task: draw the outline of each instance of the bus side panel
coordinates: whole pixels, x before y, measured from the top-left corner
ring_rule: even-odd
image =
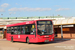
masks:
[[[10,33],[6,33],[6,39],[10,41],[11,41],[11,34]]]
[[[26,42],[26,38],[28,37],[29,38],[29,42],[34,42],[35,36],[36,35],[19,35],[18,38],[18,40],[22,42]]]
[[[29,35],[29,42],[34,42],[35,44],[36,41],[36,39],[35,35]]]
[[[22,42],[26,42],[26,39],[27,35],[18,35],[18,40]]]
[[[18,41],[18,35],[16,35],[12,34],[11,37],[13,37],[13,41]]]

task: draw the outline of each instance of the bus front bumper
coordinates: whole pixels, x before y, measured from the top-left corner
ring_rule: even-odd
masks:
[[[46,42],[49,42],[54,41],[54,38],[45,38],[41,39],[39,38],[35,38],[37,39],[33,39],[29,42],[34,43]]]

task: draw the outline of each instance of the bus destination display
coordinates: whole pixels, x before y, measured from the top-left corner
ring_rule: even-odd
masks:
[[[51,21],[39,21],[36,23],[41,24],[51,24]]]

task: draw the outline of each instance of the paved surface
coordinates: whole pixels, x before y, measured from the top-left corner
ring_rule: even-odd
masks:
[[[67,39],[55,39],[55,41],[54,42],[44,43],[33,44],[29,44],[21,42],[17,42],[11,43],[13,42],[8,41],[5,39],[0,39],[0,50],[75,50],[75,40]]]

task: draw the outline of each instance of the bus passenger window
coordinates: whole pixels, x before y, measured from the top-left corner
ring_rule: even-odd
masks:
[[[20,28],[22,27],[18,26],[17,31],[18,34],[21,34],[21,29]]]
[[[11,28],[9,27],[7,27],[7,33],[11,33]]]
[[[25,26],[25,34],[30,34],[30,31],[29,28],[30,30],[29,26]]]
[[[25,34],[35,34],[36,30],[35,25],[26,25],[25,28]]]
[[[36,30],[35,25],[31,25],[31,33],[29,34],[35,34],[36,32]]]
[[[21,34],[25,34],[25,26],[21,26]]]
[[[12,28],[11,33],[12,34],[14,34],[14,30]]]
[[[12,26],[11,29],[11,34],[14,34],[14,31]]]
[[[14,27],[14,34],[17,34],[18,33],[17,30],[18,27]]]
[[[17,34],[17,30],[15,28],[14,33],[15,34]]]

